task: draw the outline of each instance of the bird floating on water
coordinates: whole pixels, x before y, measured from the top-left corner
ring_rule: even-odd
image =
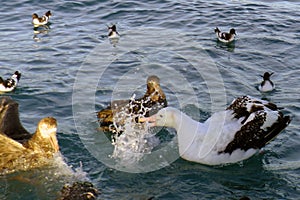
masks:
[[[117,31],[116,25],[111,25],[113,26],[108,26],[108,32],[109,30],[108,37],[110,39],[119,39],[120,36],[118,32]]]
[[[39,17],[36,13],[32,14],[32,24],[35,26],[47,25],[49,22],[49,20],[52,15],[51,11],[50,10],[48,11],[41,17]]]
[[[0,92],[9,92],[15,89],[17,86],[21,77],[21,73],[17,71],[15,71],[15,73],[9,78],[5,80],[1,77],[0,78]]]
[[[169,107],[161,109],[157,114],[147,118],[140,118],[139,122],[148,122],[150,126],[163,126],[175,128],[178,135],[179,153],[182,158],[194,162],[210,165],[217,165],[231,163],[235,163],[247,159],[256,153],[280,133],[291,121],[290,116],[285,116],[275,104],[262,100],[247,96],[243,96],[234,100],[230,106],[224,111],[215,113],[203,123],[197,122],[177,109]]]
[[[215,30],[214,30],[219,41],[226,43],[232,42],[234,40],[236,33],[235,29],[234,28],[230,29],[229,33],[223,32],[220,31],[218,27],[216,27]]]
[[[57,125],[56,119],[52,117],[48,117],[44,118],[38,123],[36,131],[34,134],[29,134],[20,123],[18,111],[18,104],[9,97],[2,97],[0,100],[0,108],[1,112],[0,119],[0,174],[6,174],[21,170],[23,171],[49,164],[55,153],[59,152],[58,142],[56,137]]]
[[[261,83],[258,87],[259,91],[264,92],[269,92],[275,89],[275,85],[270,79],[271,75],[273,75],[273,73],[265,72],[263,76],[261,77],[263,77],[263,81]]]
[[[125,115],[130,116],[136,115],[140,114],[146,117],[151,115],[150,113],[154,114],[160,109],[167,106],[167,102],[166,97],[160,85],[160,80],[157,76],[153,75],[148,77],[147,82],[147,90],[143,97],[137,99],[119,100],[114,101],[106,108],[98,112],[97,116],[99,120],[101,129],[105,131],[110,131],[115,132],[113,124],[122,125],[125,119],[124,120]]]

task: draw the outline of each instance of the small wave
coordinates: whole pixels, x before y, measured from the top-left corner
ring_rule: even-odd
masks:
[[[267,164],[263,167],[267,170],[273,171],[286,170],[295,170],[300,168],[300,161],[285,161],[284,163],[274,164]]]

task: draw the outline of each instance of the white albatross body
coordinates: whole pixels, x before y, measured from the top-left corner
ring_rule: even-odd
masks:
[[[290,122],[289,116],[285,116],[278,110],[276,105],[265,101],[256,99],[248,96],[244,96],[236,99],[225,111],[215,113],[203,123],[198,122],[176,109],[168,107],[161,110],[156,114],[148,118],[140,118],[141,122],[146,121],[150,122],[150,126],[163,126],[175,128],[178,136],[179,152],[180,156],[184,159],[195,162],[210,165],[217,165],[231,163],[235,163],[249,158],[260,150],[264,146],[280,133]]]

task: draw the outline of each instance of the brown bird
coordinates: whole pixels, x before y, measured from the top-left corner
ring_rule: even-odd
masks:
[[[50,160],[59,150],[58,142],[56,137],[57,125],[56,119],[52,117],[48,117],[44,118],[39,122],[35,133],[30,137],[29,133],[25,130],[21,124],[18,116],[13,109],[17,109],[17,103],[8,97],[4,97],[0,99],[0,124],[2,125],[0,128],[0,174],[12,173],[12,172],[20,170],[28,170],[34,168],[43,166],[49,164]],[[11,137],[18,138],[19,142],[11,138]],[[14,124],[17,126],[14,127],[10,124]],[[3,124],[8,124],[4,127]],[[13,115],[9,115],[10,112]]]
[[[120,100],[113,101],[108,107],[98,112],[97,116],[99,120],[101,129],[104,131],[108,131],[116,133],[121,133],[116,129],[115,125],[123,125],[128,116],[133,118],[133,120],[138,121],[136,117],[137,115],[141,115],[145,117],[149,116],[156,113],[162,108],[167,106],[167,102],[166,97],[160,85],[160,80],[157,76],[153,75],[148,77],[147,82],[147,90],[144,96],[138,99]]]
[[[12,139],[22,143],[30,139],[32,136],[22,125],[19,118],[18,103],[13,100],[9,97],[1,97],[0,100],[0,133],[4,134]]]

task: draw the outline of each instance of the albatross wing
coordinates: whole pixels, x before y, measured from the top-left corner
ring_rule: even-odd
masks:
[[[236,118],[243,118],[242,122],[241,120],[242,125],[241,129],[235,133],[234,139],[230,142],[222,153],[231,153],[236,150],[239,149],[246,151],[250,149],[259,149],[263,147],[267,144],[274,138],[289,124],[291,120],[289,116],[284,116],[282,112],[279,110],[275,104],[262,100],[247,96],[236,98],[233,102],[226,110],[233,110],[233,116]]]
[[[9,165],[13,165],[14,161],[15,163],[16,158],[20,158],[26,149],[22,144],[2,134],[0,134],[0,175],[4,169],[10,169]]]

